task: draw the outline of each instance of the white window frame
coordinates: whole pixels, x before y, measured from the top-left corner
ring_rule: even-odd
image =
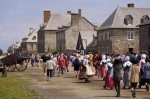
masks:
[[[127,39],[130,40],[134,40],[135,36],[135,32],[133,31],[128,31],[127,34]]]
[[[107,34],[106,39],[109,40],[110,40],[110,32],[105,33]]]

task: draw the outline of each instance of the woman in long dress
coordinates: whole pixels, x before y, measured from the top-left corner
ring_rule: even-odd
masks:
[[[94,74],[95,76],[95,71],[92,69],[94,69],[92,65],[89,61],[88,59],[88,55],[84,57],[86,58],[83,59],[83,63],[82,63],[80,68],[79,79],[85,79],[85,83],[91,82],[89,80],[90,76],[91,78]]]
[[[106,55],[102,55],[102,59],[100,63],[100,75],[103,80],[106,75],[106,63],[107,63],[106,59]]]
[[[113,89],[114,87],[114,82],[112,76],[113,78],[113,64],[112,64],[110,59],[107,59],[107,64],[106,64],[108,69],[107,72],[106,76],[105,85],[103,86],[106,90],[107,87]]]
[[[130,58],[131,57],[127,56],[125,58],[125,63],[123,65],[124,74],[123,75],[123,80],[124,84],[123,89],[127,88],[130,89],[130,81],[131,71],[132,63],[130,62]]]

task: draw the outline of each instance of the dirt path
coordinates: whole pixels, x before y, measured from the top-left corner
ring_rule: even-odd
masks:
[[[78,99],[116,99],[115,94],[116,96],[115,90],[111,90],[109,89],[105,90],[102,86],[103,86],[104,82],[95,77],[91,79],[91,83],[84,83],[84,81],[82,80],[78,80],[78,79],[74,77],[74,73],[72,69],[70,68],[71,69],[70,72],[66,72],[64,76],[62,77],[53,77],[50,81],[46,81],[46,77],[45,77],[41,67],[28,67],[26,71],[22,72],[16,72],[8,73],[8,76],[11,75],[19,76],[25,78],[30,78],[31,80],[31,82],[29,86],[30,88],[35,90],[39,95],[40,96],[36,98],[39,99]],[[150,99],[150,92],[145,92],[145,89],[137,89],[137,95],[136,99]],[[131,95],[130,90],[121,90],[121,97],[117,99],[132,99]]]

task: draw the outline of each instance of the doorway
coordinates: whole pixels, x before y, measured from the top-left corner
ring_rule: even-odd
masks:
[[[131,54],[133,52],[133,48],[129,48],[128,50]]]

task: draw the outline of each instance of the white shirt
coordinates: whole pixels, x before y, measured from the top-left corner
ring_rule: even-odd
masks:
[[[54,65],[55,66],[53,61],[51,60],[47,60],[46,65],[47,69],[54,69]]]

